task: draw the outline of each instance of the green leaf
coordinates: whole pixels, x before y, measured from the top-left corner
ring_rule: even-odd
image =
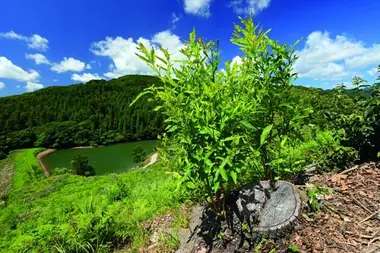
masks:
[[[243,121],[240,121],[245,127],[251,129],[255,129],[255,127],[250,123],[246,120],[241,120]]]
[[[280,147],[283,148],[284,147],[287,140],[287,136],[285,136],[283,140],[281,142]]]
[[[214,184],[213,189],[215,194],[219,189],[220,187],[220,182],[218,181]]]
[[[226,171],[224,167],[223,167],[219,169],[220,173],[221,176],[222,174],[222,178],[226,181],[228,181],[228,177]]]
[[[291,252],[296,253],[301,252],[298,246],[296,245],[289,245],[288,248]]]
[[[149,90],[142,92],[137,95],[137,96],[132,102],[129,106],[131,107],[133,105],[143,96],[147,94],[151,94],[153,92]]]
[[[273,126],[274,125],[267,125],[269,126],[265,127],[260,137],[260,145],[263,145],[266,141],[271,130],[272,130]]]
[[[231,173],[231,176],[232,180],[233,179],[234,184],[237,184],[237,173],[235,171],[231,171],[230,175]]]

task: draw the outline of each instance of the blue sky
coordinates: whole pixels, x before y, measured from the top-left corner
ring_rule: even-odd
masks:
[[[296,83],[314,87],[330,88],[339,83],[349,82],[354,75],[360,75],[372,83],[376,76],[374,70],[380,63],[380,1],[374,0],[333,0],[304,1],[296,0],[155,0],[141,0],[137,1],[119,0],[108,1],[92,0],[59,0],[51,1],[3,0],[0,4],[0,96],[19,94],[54,85],[64,85],[85,82],[91,79],[103,78],[108,79],[127,74],[149,74],[149,70],[135,55],[137,42],[142,42],[149,46],[163,45],[175,54],[182,46],[192,28],[196,27],[198,34],[210,40],[220,39],[223,60],[238,60],[240,52],[230,41],[234,23],[238,22],[237,15],[245,16],[252,11],[256,23],[260,23],[266,29],[272,28],[271,37],[289,45],[302,37],[296,52],[300,58],[295,67],[301,76]]]

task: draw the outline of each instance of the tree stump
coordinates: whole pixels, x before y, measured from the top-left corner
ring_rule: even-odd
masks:
[[[270,186],[269,181],[261,181],[261,182],[250,184],[243,187],[232,192],[227,201],[227,219],[219,218],[207,207],[199,207],[194,209],[190,227],[191,235],[182,236],[181,247],[178,252],[199,252],[194,249],[206,249],[210,252],[249,252],[252,248],[263,236],[278,239],[282,238],[293,226],[299,215],[301,204],[300,197],[296,188],[293,184],[283,181],[277,181],[273,190]],[[187,236],[187,240],[183,239]]]
[[[252,227],[255,232],[263,233],[276,234],[280,232],[285,232],[288,228],[292,226],[299,215],[301,204],[300,198],[297,190],[295,186],[289,182],[281,181],[276,182],[275,191],[271,191],[269,185],[268,181],[262,182],[261,183],[269,192],[270,198],[266,200],[265,204],[258,214],[258,224]]]

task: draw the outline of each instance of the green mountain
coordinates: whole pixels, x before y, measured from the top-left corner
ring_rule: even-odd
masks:
[[[148,98],[142,98],[133,107],[129,106],[135,97],[145,88],[160,81],[156,78],[151,76],[129,75],[108,81],[102,80],[94,80],[87,83],[58,87],[49,87],[35,92],[0,98],[0,157],[11,150],[20,148],[39,147],[66,148],[75,146],[94,145],[104,145],[118,142],[155,139],[163,127],[163,117],[153,111],[155,105],[146,102]]]

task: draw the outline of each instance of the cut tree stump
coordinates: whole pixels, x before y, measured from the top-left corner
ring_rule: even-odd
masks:
[[[269,185],[269,181],[265,181],[260,183],[263,185],[264,189],[268,189],[270,196],[266,201],[263,207],[258,214],[258,224],[252,226],[253,231],[263,233],[267,233],[271,234],[281,232],[285,232],[288,228],[292,226],[296,220],[298,218],[301,206],[301,201],[297,190],[295,186],[289,182],[281,181],[276,182],[275,191],[271,191]]]
[[[277,181],[273,191],[268,181],[261,181],[261,182],[250,184],[243,187],[232,192],[227,201],[227,220],[217,216],[207,207],[200,207],[194,208],[190,224],[190,231],[184,233],[180,236],[181,246],[177,252],[202,252],[198,249],[205,249],[209,252],[248,252],[258,242],[260,237],[269,237],[275,239],[280,239],[289,232],[294,225],[300,212],[301,204],[301,200],[297,188],[291,183],[284,181]]]

